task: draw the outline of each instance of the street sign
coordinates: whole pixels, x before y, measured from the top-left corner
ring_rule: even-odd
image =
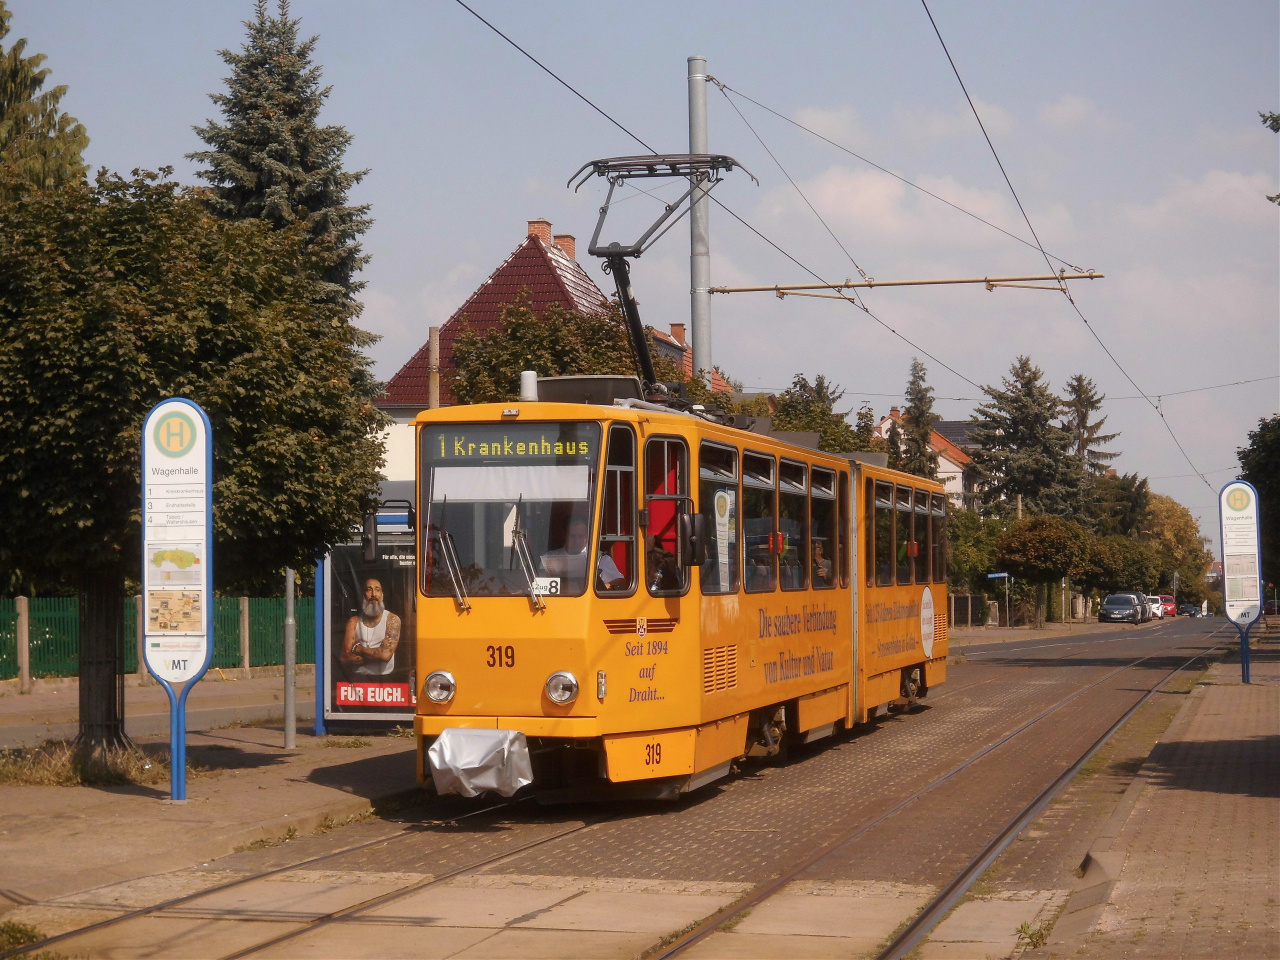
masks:
[[[1010,575],[1006,572],[999,573],[990,573],[986,576],[990,579],[997,578],[1006,578]]]
[[[1226,615],[1241,634],[1242,682],[1249,683],[1249,665],[1248,632],[1261,613],[1259,511],[1257,491],[1251,484],[1238,480],[1227,484],[1220,492],[1220,513],[1223,572],[1223,590]]]
[[[142,584],[144,603],[144,659],[147,668],[164,687],[171,703],[171,799],[185,800],[185,703],[188,692],[208,668],[212,655],[212,448],[210,422],[202,409],[190,400],[175,398],[157,403],[144,420],[142,436]],[[174,685],[181,686],[181,694],[175,694]]]

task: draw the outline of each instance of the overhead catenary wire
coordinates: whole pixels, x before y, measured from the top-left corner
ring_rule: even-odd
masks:
[[[1008,175],[944,40],[928,6],[927,0],[920,0],[947,59],[1011,194],[1030,231],[1035,244],[1052,273],[1053,266]],[[1159,403],[1153,400],[1137,383],[1102,339],[1075,302],[1065,281],[1060,279],[1059,285],[1068,302],[1095,340],[1120,372],[1158,415],[1166,430],[1184,459],[1208,488],[1213,489],[1212,485],[1192,460],[1170,425]]]
[[[871,279],[845,246],[771,149],[718,82],[714,78],[708,77],[711,82],[715,83],[727,102],[786,178],[793,188],[857,271],[865,282]],[[861,298],[855,292],[854,299],[860,302]]]
[[[499,29],[462,0],[454,0],[463,8],[551,77],[607,120],[642,146],[652,154],[659,153],[655,149],[572,86]]]
[[[883,173],[965,215],[1033,249],[1040,249],[1032,242],[935,193],[924,187],[860,154],[855,151],[757,100],[714,77],[708,77],[726,94],[732,94],[746,101]],[[1077,272],[1085,272],[1084,268],[1053,254],[1048,254],[1052,259]]]

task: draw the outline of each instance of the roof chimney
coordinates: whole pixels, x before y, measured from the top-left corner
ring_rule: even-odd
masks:
[[[569,259],[576,260],[576,243],[574,235],[566,234],[559,234],[554,236],[554,243],[559,246]]]
[[[542,219],[528,220],[528,236],[536,237],[546,243],[552,243],[552,223],[548,220]]]
[[[670,323],[670,330],[671,336],[683,347],[686,343],[685,335],[686,325],[683,323]]]
[[[897,406],[893,406],[890,411],[889,416],[895,420],[900,419],[901,414],[899,409]]]

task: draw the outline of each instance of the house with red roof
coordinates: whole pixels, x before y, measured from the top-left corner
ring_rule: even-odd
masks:
[[[483,335],[501,325],[503,309],[524,293],[534,313],[540,316],[553,306],[587,315],[603,313],[608,307],[608,299],[577,261],[575,236],[568,234],[554,234],[550,220],[527,220],[527,234],[521,243],[452,314],[440,330],[439,384],[441,406],[453,405],[454,347],[466,330]],[[392,480],[412,480],[415,474],[412,430],[404,429],[422,409],[429,408],[430,344],[428,340],[390,380],[377,404],[397,425],[388,433],[386,475]],[[692,376],[692,349],[685,339],[685,324],[671,324],[669,334],[653,330],[655,351],[681,365]],[[717,374],[713,374],[713,388],[726,391],[732,388]]]

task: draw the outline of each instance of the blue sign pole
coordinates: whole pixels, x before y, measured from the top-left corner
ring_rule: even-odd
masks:
[[[171,801],[186,801],[186,701],[195,684],[204,676],[212,661],[213,552],[212,495],[212,432],[208,417],[198,405],[183,397],[160,401],[145,417],[142,434],[142,584],[144,599],[144,665],[165,691],[170,704]]]

